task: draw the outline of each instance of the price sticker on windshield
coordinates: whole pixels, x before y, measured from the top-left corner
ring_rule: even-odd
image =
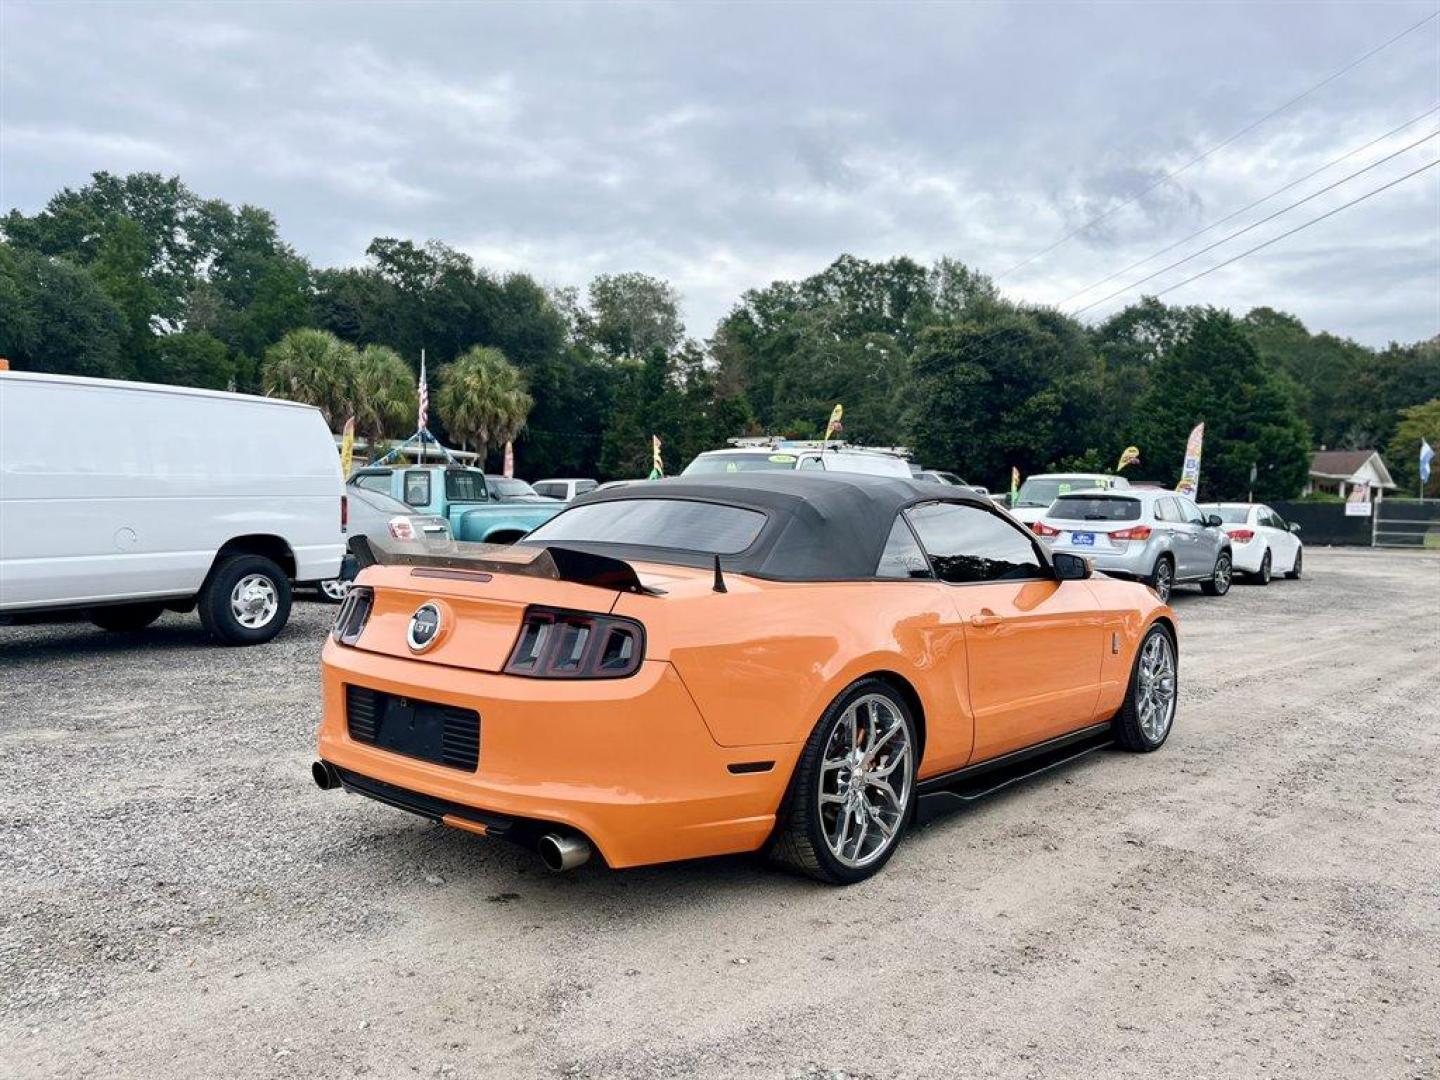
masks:
[[[794,464],[796,460],[795,455],[783,454],[775,454],[769,456],[769,461],[778,464]]]

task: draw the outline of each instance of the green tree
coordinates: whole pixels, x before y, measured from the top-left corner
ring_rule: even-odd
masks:
[[[263,391],[268,396],[279,397],[319,407],[332,431],[338,430],[351,413],[356,350],[326,331],[313,329],[299,329],[291,332],[266,351],[261,373]]]
[[[16,368],[55,373],[120,378],[135,375],[133,358],[123,349],[128,326],[112,300],[86,270],[63,259],[14,249],[11,245],[0,243],[0,355],[9,358]]]
[[[583,331],[594,344],[612,358],[642,360],[658,349],[667,353],[678,345],[685,332],[679,313],[679,294],[669,283],[641,272],[598,276],[589,287],[589,312]]]
[[[516,437],[523,428],[534,401],[526,390],[523,376],[498,349],[477,346],[472,348],[446,367],[441,374],[441,387],[436,399],[437,408],[449,432],[475,448],[482,465],[491,445],[498,446]]]
[[[162,335],[155,340],[148,362],[142,373],[147,380],[177,385],[223,390],[229,388],[236,371],[235,363],[224,343],[205,330],[188,330],[177,333]]]
[[[1404,497],[1421,494],[1419,476],[1419,456],[1422,438],[1440,455],[1440,396],[1428,401],[1400,410],[1398,422],[1388,445],[1386,463],[1398,487],[1397,495]],[[1431,462],[1431,474],[1423,493],[1426,497],[1440,496],[1440,457]]]
[[[1266,366],[1237,320],[1227,312],[1209,308],[1198,315],[1186,336],[1153,366],[1151,385],[1138,409],[1142,435],[1138,441],[1149,467],[1165,481],[1178,481],[1188,433],[1200,421],[1206,424],[1199,493],[1202,499],[1241,499],[1250,491],[1249,476],[1252,465],[1257,469],[1254,496],[1265,501],[1297,496],[1306,479],[1310,454],[1310,435],[1282,379]]]
[[[957,470],[967,477],[994,487],[1008,481],[1009,469],[1017,466],[1023,474],[1045,470],[1068,457],[1096,449],[1096,438],[1116,439],[1116,433],[1092,431],[1096,362],[1083,328],[1054,311],[1012,310],[995,313],[984,320],[931,328],[924,333],[915,359],[916,377],[915,445],[923,460]]]
[[[351,413],[355,417],[357,430],[367,441],[373,452],[388,435],[411,434],[405,428],[414,423],[417,413],[417,381],[415,375],[394,350],[381,345],[369,345],[358,351],[352,364],[350,385],[347,392]]]
[[[138,224],[130,218],[120,217],[107,224],[106,233],[90,269],[91,276],[109,296],[125,320],[126,330],[123,345],[132,368],[143,370],[150,353],[154,335],[153,323],[158,314],[161,302],[158,290],[146,279],[146,271],[150,258],[147,243]]]

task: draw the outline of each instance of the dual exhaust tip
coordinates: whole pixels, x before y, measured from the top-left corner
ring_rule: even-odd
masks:
[[[551,832],[542,835],[536,843],[536,849],[544,866],[557,873],[574,869],[588,862],[594,851],[589,842],[580,837]],[[322,760],[315,760],[312,765],[312,778],[319,789],[326,791],[341,787],[341,780],[333,766]]]

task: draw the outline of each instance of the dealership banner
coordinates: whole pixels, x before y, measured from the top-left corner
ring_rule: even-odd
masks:
[[[346,420],[342,430],[342,438],[340,450],[340,459],[342,478],[348,479],[351,470],[355,440],[355,421],[353,416]]]
[[[1205,424],[1202,422],[1197,424],[1188,437],[1181,479],[1175,490],[1179,493],[1193,499],[1197,495]]]
[[[832,411],[823,436],[823,441],[829,441],[836,434],[843,430],[843,404],[837,403]]]
[[[507,440],[504,447],[503,466],[503,475],[507,478],[513,478],[514,474],[514,449],[512,440]]]

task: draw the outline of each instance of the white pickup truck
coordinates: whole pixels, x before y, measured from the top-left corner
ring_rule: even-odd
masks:
[[[289,619],[292,583],[336,578],[344,556],[345,498],[336,446],[321,413],[309,406],[253,396],[118,381],[0,371],[0,621],[23,622],[85,617],[108,631],[138,631],[166,611],[198,611],[203,626],[223,644],[244,645],[269,641]]]

